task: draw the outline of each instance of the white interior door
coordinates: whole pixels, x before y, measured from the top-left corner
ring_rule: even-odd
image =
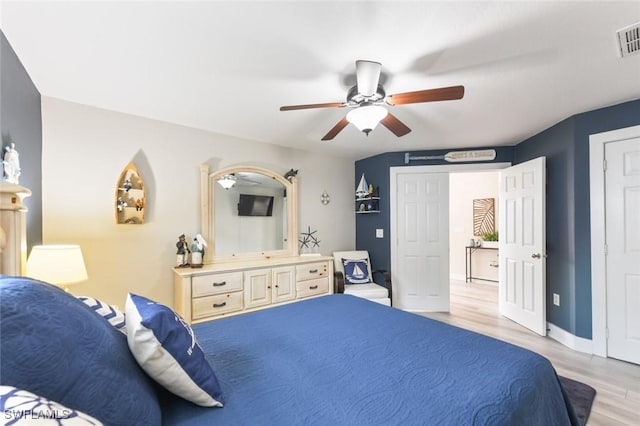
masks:
[[[640,138],[605,144],[605,154],[606,168],[605,172],[606,262],[607,323],[609,337],[607,343],[608,355],[614,358],[640,364]]]
[[[501,314],[543,336],[546,336],[546,282],[545,269],[546,265],[545,212],[545,158],[541,157],[503,170],[500,174],[500,189],[499,254],[500,273],[499,284],[499,310]]]
[[[449,173],[431,173],[409,171],[396,174],[396,188],[391,189],[396,195],[395,211],[396,231],[395,246],[392,250],[392,280],[394,284],[394,306],[411,311],[449,311]]]

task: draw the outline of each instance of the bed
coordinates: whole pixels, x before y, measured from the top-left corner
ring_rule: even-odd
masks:
[[[485,336],[348,295],[329,295],[193,326],[193,330],[224,394],[224,408],[201,407],[171,394],[137,371],[126,358],[126,339],[109,325],[98,324],[95,313],[76,304],[74,297],[45,284],[7,277],[0,279],[2,310],[2,384],[20,385],[27,390],[51,398],[51,392],[42,385],[48,374],[74,368],[92,372],[91,377],[74,379],[73,383],[95,380],[95,375],[108,377],[97,391],[82,385],[73,397],[67,388],[61,403],[78,410],[88,407],[88,413],[106,424],[223,425],[358,425],[362,424],[541,425],[579,424],[552,366],[547,359],[528,350]],[[68,359],[42,372],[25,345],[40,344],[48,359]],[[95,337],[98,343],[81,344],[59,339],[52,335],[57,329],[82,327],[82,341]],[[123,401],[111,401],[108,416],[129,414],[122,418],[96,416],[91,406],[106,395],[116,398],[121,392]],[[45,327],[49,342],[39,343],[22,335],[34,336],[40,326]],[[87,345],[91,345],[87,361],[71,359]],[[20,302],[22,296],[25,303],[38,304],[25,314]],[[21,346],[17,356],[9,350],[14,338]],[[70,316],[77,317],[71,327],[58,322]],[[143,407],[142,398],[157,398],[148,406]],[[34,317],[27,327],[19,322]],[[48,307],[42,307],[37,300],[46,300]],[[107,366],[95,366],[96,358]],[[106,344],[104,357],[97,355]],[[42,296],[33,293],[44,288]],[[89,369],[83,362],[93,363]]]

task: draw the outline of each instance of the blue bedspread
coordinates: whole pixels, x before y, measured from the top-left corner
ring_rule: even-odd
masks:
[[[166,397],[163,402],[163,423],[167,425],[367,425],[559,425],[578,424],[570,404],[565,400],[554,369],[546,358],[520,347],[419,316],[346,295],[331,295],[201,324],[194,326],[195,333],[222,386],[227,402],[224,408],[202,408],[175,397]]]

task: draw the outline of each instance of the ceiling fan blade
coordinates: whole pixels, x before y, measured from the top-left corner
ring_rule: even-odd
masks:
[[[390,113],[387,113],[386,117],[379,122],[389,129],[393,133],[398,137],[404,136],[412,130],[409,128],[396,117]]]
[[[358,93],[364,96],[373,96],[377,91],[381,69],[381,64],[377,62],[362,60],[356,60],[356,71],[357,87]]]
[[[346,118],[347,117],[343,117],[321,140],[324,141],[331,140],[342,130],[346,127],[349,123]]]
[[[280,107],[280,111],[286,111],[306,109],[320,108],[343,107],[348,104],[344,102],[334,102],[332,103],[306,104],[307,105],[296,105],[284,106]]]
[[[464,86],[453,86],[441,88],[409,92],[401,93],[387,96],[386,100],[389,105],[397,105],[426,102],[461,99],[464,95]]]

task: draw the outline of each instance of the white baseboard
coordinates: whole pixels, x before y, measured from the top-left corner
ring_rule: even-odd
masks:
[[[579,352],[590,354],[593,354],[593,345],[592,340],[578,337],[555,325],[547,322],[548,336],[549,337],[570,348]]]
[[[467,280],[466,279],[465,275],[461,274],[455,274],[451,273],[450,276],[450,280],[463,281]]]

